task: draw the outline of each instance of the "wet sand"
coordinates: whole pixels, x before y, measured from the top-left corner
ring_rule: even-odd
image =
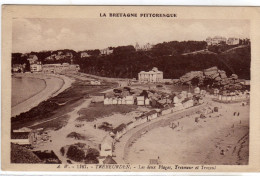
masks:
[[[202,119],[197,123],[195,123],[195,117],[187,117],[177,120],[175,124],[179,122],[179,126],[173,130],[170,126],[159,127],[147,132],[135,141],[131,147],[126,159],[130,164],[149,164],[150,159],[159,159],[159,162],[166,164],[200,164],[229,165],[248,164],[249,148],[249,106],[242,107],[240,104],[228,104],[228,105],[213,103],[213,106],[218,105],[223,107],[219,111],[222,116],[214,117]],[[235,111],[240,113],[239,117],[233,115]]]
[[[14,76],[19,77],[28,77],[33,78],[42,79],[46,82],[46,87],[41,91],[37,94],[32,96],[24,101],[16,105],[11,108],[11,116],[13,117],[20,114],[20,113],[29,111],[31,108],[35,107],[40,103],[43,101],[47,100],[49,98],[57,95],[66,89],[69,88],[74,80],[62,75],[56,75],[37,73],[27,73],[25,74],[17,74]]]

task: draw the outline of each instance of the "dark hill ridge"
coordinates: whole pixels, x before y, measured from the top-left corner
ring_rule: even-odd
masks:
[[[143,52],[134,52],[129,55],[119,54],[121,55],[111,55],[104,57],[96,58],[92,58],[82,61],[77,61],[80,65],[81,71],[87,73],[101,76],[110,77],[137,78],[138,73],[141,71],[146,71],[150,70],[154,67],[156,67],[164,73],[164,78],[173,79],[177,79],[186,73],[192,71],[198,71],[206,69],[212,67],[216,66],[217,68],[226,72],[227,76],[229,76],[233,74],[237,74],[239,78],[244,79],[250,79],[250,63],[251,61],[250,46],[247,46],[243,48],[238,48],[226,53],[220,54],[204,54],[198,53],[194,55],[179,55],[171,56],[173,55],[163,56],[154,56],[151,52],[147,51]]]
[[[136,51],[134,47],[130,45],[128,46],[121,46],[113,48],[113,53],[109,55],[93,55],[81,58],[81,52],[76,52],[72,50],[64,50],[63,54],[71,51],[73,63],[79,64],[82,72],[105,77],[137,78],[139,72],[151,70],[155,66],[164,73],[164,78],[169,79],[177,79],[186,73],[193,71],[199,71],[216,66],[217,68],[226,72],[227,76],[234,74],[237,74],[240,79],[250,79],[250,66],[251,60],[250,45],[227,46],[215,46],[212,48],[207,48],[206,42],[200,41],[188,41],[180,42],[174,41],[172,42],[166,42],[157,44],[147,51]],[[46,61],[46,57],[56,51],[47,51],[45,52],[34,52],[31,54],[36,54],[42,63],[56,63],[71,62],[71,59],[66,58],[64,59],[49,61],[51,60]],[[27,60],[18,53],[12,53],[12,64],[18,63],[22,63]],[[186,53],[193,53],[191,54],[184,54]],[[203,51],[201,52],[195,52],[197,51]],[[214,52],[215,50],[219,52]]]

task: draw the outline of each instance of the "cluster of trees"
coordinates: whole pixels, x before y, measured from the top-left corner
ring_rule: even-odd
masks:
[[[178,78],[186,73],[186,72],[205,69],[216,65],[220,69],[224,70],[228,73],[236,73],[240,78],[250,79],[250,45],[240,49],[236,49],[235,52],[222,53],[234,46],[223,45],[215,46],[208,46],[208,49],[216,54],[203,53],[184,56],[181,54],[206,49],[208,44],[204,41],[185,41],[181,42],[175,41],[159,43],[153,46],[151,50],[145,51],[136,51],[133,45],[126,46],[110,47],[110,49],[113,49],[113,53],[109,55],[100,55],[100,50],[87,50],[87,53],[91,55],[91,57],[85,58],[80,58],[80,52],[76,52],[72,50],[58,50],[64,52],[70,52],[73,54],[73,58],[74,63],[79,64],[82,72],[83,72],[100,76],[110,77],[133,78],[137,78],[138,73],[141,71],[147,71],[155,67],[164,72],[164,78]],[[70,60],[46,61],[45,58],[58,51],[46,51],[46,52],[31,53],[36,55],[42,63],[55,63],[70,62]],[[17,53],[14,53],[12,58],[12,63],[22,62],[26,62],[25,58],[21,59]]]
[[[86,153],[85,151],[85,147],[86,148],[84,143],[76,143],[78,144],[70,145],[69,147],[67,151],[67,153],[64,148],[63,146],[60,150],[60,151],[62,155],[66,155],[70,159],[77,162],[84,162],[86,164],[97,164],[99,163],[98,159],[99,155],[100,155],[98,150],[94,148],[88,148]]]
[[[230,52],[223,54],[208,54],[184,55],[165,55],[159,56],[153,55],[152,51],[136,52],[131,53],[133,54],[124,54],[112,55],[95,58],[90,58],[86,60],[77,60],[76,62],[80,65],[81,71],[91,74],[108,77],[133,78],[137,78],[139,71],[148,71],[155,67],[164,72],[164,78],[176,79],[188,72],[191,71],[201,70],[216,66],[220,69],[226,71],[229,76],[233,73],[237,74],[240,78],[249,79],[250,77],[250,62],[251,58],[249,45],[248,47],[236,49],[234,52]]]
[[[195,51],[206,49],[207,45],[208,44],[204,41],[184,41],[180,42],[176,41],[172,41],[170,42],[166,42],[157,44],[153,47],[151,51],[153,55],[157,56],[174,55],[178,55]]]

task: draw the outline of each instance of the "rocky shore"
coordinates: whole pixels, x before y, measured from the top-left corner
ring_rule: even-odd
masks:
[[[177,83],[182,84],[196,84],[200,86],[209,86],[207,85],[214,86],[223,87],[223,89],[229,89],[233,88],[236,89],[240,89],[243,87],[242,86],[238,80],[238,76],[235,74],[230,75],[229,77],[227,76],[225,71],[221,70],[219,70],[216,66],[206,69],[205,69],[202,71],[193,71],[189,72],[182,76],[180,78]]]

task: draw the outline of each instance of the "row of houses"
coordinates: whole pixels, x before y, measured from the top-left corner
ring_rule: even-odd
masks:
[[[210,37],[206,38],[206,41],[208,45],[218,45],[222,43],[224,43],[228,45],[238,45],[239,43],[239,38],[231,37],[227,39],[228,38],[220,36],[216,36],[212,38]]]
[[[137,117],[133,118],[134,119],[126,124],[122,124],[115,128],[110,135],[108,134],[103,140],[100,145],[100,156],[113,156],[113,151],[115,142],[117,141],[125,134],[130,130],[136,127],[137,126],[155,119],[160,117],[161,116],[173,113],[182,110],[189,108],[193,106],[194,106],[194,100],[190,99],[183,102],[184,103],[179,103],[174,105],[170,105],[161,109],[152,110],[141,115]],[[203,104],[203,101],[199,102]]]
[[[249,94],[242,94],[240,95],[218,95],[218,100],[224,102],[226,102],[239,101],[248,99],[250,96]]]
[[[135,104],[135,101],[137,105],[148,105],[146,106],[150,105],[150,101],[149,99],[144,97],[145,96],[140,96],[136,97],[136,98],[135,100],[134,96],[125,96],[127,97],[120,98],[116,97],[112,98],[108,98],[108,97],[104,99],[104,105],[122,105],[120,104],[127,105],[131,105]]]
[[[60,64],[42,64],[41,62],[37,62],[32,64],[31,63],[30,68],[31,72],[35,72],[52,73],[74,73],[79,71],[80,69],[79,65],[75,64],[64,63]]]

